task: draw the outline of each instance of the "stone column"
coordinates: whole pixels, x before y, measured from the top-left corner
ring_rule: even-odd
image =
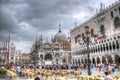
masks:
[[[101,53],[103,53],[103,44],[102,43],[100,47],[102,48],[102,50],[100,49]]]
[[[91,63],[91,68],[93,64],[92,60],[92,56],[90,59]]]
[[[108,64],[108,59],[106,57],[106,64]]]
[[[117,49],[116,40],[114,41],[115,47],[115,52],[117,52]]]
[[[112,52],[114,52],[113,47],[113,40],[111,43],[111,48]]]
[[[115,58],[113,54],[112,57],[113,63],[115,63]]]
[[[95,64],[97,67],[97,58],[95,56]]]
[[[102,57],[100,57],[100,64],[102,64]]]
[[[43,58],[42,64],[45,65],[45,55],[44,53]]]

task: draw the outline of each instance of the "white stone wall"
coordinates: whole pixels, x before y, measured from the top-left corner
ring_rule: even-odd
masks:
[[[106,48],[107,50],[106,45],[107,43],[108,45],[109,46],[110,44],[112,45],[114,44],[112,43],[116,43],[117,40],[119,45],[120,45],[120,38],[117,37],[120,37],[120,27],[116,28],[115,29],[114,23],[115,17],[119,17],[120,19],[120,14],[119,9],[120,5],[120,1],[118,1],[118,2],[111,6],[106,8],[105,10],[102,11],[104,12],[98,13],[87,21],[73,29],[72,31],[71,29],[71,46],[72,58],[72,62],[75,61],[77,61],[83,59],[84,62],[87,57],[87,55],[83,55],[83,51],[80,55],[79,53],[80,53],[81,50],[86,49],[86,47],[82,45],[78,44],[80,43],[75,43],[75,37],[79,34],[85,33],[84,27],[87,26],[91,27],[89,28],[91,29],[89,30],[94,29],[94,33],[99,35],[100,36],[101,36],[100,29],[101,25],[104,25],[105,29],[105,31],[106,37],[99,39],[97,44],[93,45],[90,46],[90,49],[95,49],[100,48],[100,47],[101,45],[103,49],[103,45],[105,45],[105,51],[101,51],[101,49],[98,49],[100,50],[98,51],[92,52],[90,55],[90,57],[92,62],[92,58],[95,57],[95,61],[97,61],[98,56],[100,58],[100,62],[102,62],[102,58],[103,56],[106,57],[106,55],[112,55],[109,57],[112,57],[113,62],[115,59],[115,55],[116,55],[120,56],[120,46],[119,49],[116,49],[117,45],[116,47],[117,44],[115,44],[115,50],[114,48],[113,50],[113,45],[111,50],[110,50],[108,46],[108,49],[107,51]],[[113,18],[111,18],[111,10],[113,13]],[[92,36],[91,38],[90,38],[92,42],[93,40]],[[81,42],[83,42],[82,39]],[[107,62],[107,57],[106,60]],[[78,54],[76,54],[77,52]]]

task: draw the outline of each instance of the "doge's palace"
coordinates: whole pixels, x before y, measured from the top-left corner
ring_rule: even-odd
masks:
[[[70,35],[71,33],[71,46],[72,60],[72,64],[88,63],[87,62],[87,58],[86,49],[87,51],[86,45],[81,45],[77,42],[76,37],[79,36],[80,36],[81,40],[81,42],[83,41],[85,37],[85,33],[84,28],[85,26],[89,26],[90,30],[90,35],[92,43],[92,44],[89,45],[90,51],[89,49],[90,55],[90,60],[91,64],[96,64],[96,65],[100,63],[108,64],[108,63],[112,64],[113,63],[120,64],[120,1],[118,1],[108,7],[105,8],[103,4],[101,4],[101,7],[98,13],[97,13],[92,17],[91,18],[80,25],[79,25],[73,29],[72,28]],[[93,40],[93,37],[96,33],[99,37],[99,39],[96,44]]]

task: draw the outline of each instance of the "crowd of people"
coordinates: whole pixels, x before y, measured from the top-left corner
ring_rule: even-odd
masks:
[[[66,65],[68,64],[61,65],[57,64],[49,65],[39,65],[33,66],[35,65],[23,66],[14,66],[10,67],[12,66],[6,67],[7,68],[11,70],[14,70],[17,74],[17,75],[21,77],[22,76],[21,73],[22,68],[23,69],[27,69],[25,70],[29,71],[33,69],[37,69],[35,70],[40,69],[55,70],[77,70],[75,71],[79,70],[82,71],[80,70],[87,69],[88,68],[87,64],[82,64],[84,63],[77,65]],[[112,73],[110,72],[114,73],[118,71],[120,71],[120,66],[119,66],[115,64],[100,64],[94,65],[96,64],[91,64],[91,70],[92,68],[96,68],[96,70],[100,71],[104,71],[106,76],[106,78],[109,78],[109,75]],[[34,78],[38,78],[38,76],[36,77]],[[36,79],[34,80],[38,80],[40,79]],[[39,75],[39,73],[37,74]],[[110,79],[112,80],[112,78]],[[109,79],[105,79],[107,80]]]

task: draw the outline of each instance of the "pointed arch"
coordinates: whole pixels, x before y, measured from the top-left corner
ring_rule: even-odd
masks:
[[[95,58],[93,56],[92,61],[92,63],[95,64],[96,62],[95,63]]]
[[[119,15],[120,13],[120,5],[118,9],[119,9]]]
[[[111,56],[110,55],[106,58],[108,59],[108,63],[113,63],[113,60]]]
[[[85,62],[87,65],[87,59],[85,57]]]
[[[115,42],[113,40],[112,44],[114,50],[115,48]]]
[[[101,63],[100,62],[100,57],[97,57],[97,64]]]
[[[84,63],[84,61],[85,60],[81,59],[81,63]]]
[[[116,42],[116,48],[119,49],[119,43],[117,39]]]
[[[64,63],[66,63],[66,59],[64,57],[63,62]]]
[[[102,58],[102,63],[106,64],[106,59],[103,55]]]
[[[109,44],[109,49],[112,50],[112,46],[110,41]]]
[[[43,59],[43,55],[41,53],[40,58],[41,62]]]
[[[49,53],[45,55],[45,60],[52,60],[52,55]]]
[[[115,17],[114,22],[114,24],[115,28],[116,28],[120,27],[120,21],[119,17]]]
[[[119,55],[115,55],[115,63],[120,64],[120,56]]]
[[[105,37],[105,29],[104,25],[101,25],[100,27],[100,31],[103,37],[104,35]]]
[[[80,59],[78,59],[78,63],[80,66]]]

